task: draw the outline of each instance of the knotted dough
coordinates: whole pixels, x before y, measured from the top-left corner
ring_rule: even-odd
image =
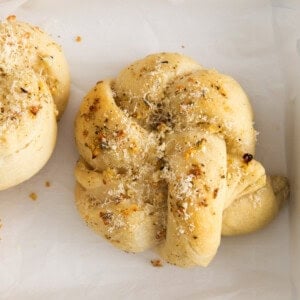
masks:
[[[66,105],[69,95],[70,81],[67,63],[60,47],[45,33],[37,27],[24,23],[16,21],[12,15],[5,21],[0,23],[0,191],[18,184],[31,177],[43,167],[51,155],[55,145],[57,132],[57,117],[61,115]]]
[[[253,158],[255,149],[256,133],[253,127],[253,113],[247,96],[235,80],[214,70],[207,70],[186,56],[174,53],[157,53],[135,62],[120,73],[116,79],[99,81],[83,100],[76,119],[75,134],[80,157],[75,170],[76,181],[76,204],[81,215],[88,225],[117,247],[129,252],[139,252],[155,246],[164,259],[179,266],[208,265],[217,252],[222,233],[228,235],[240,234],[259,229],[275,216],[279,207],[269,180],[262,165]],[[243,215],[248,216],[244,226],[240,224]],[[281,189],[286,189],[286,182],[282,181]],[[256,206],[260,208],[258,218],[256,214]],[[252,205],[254,197],[256,205]]]

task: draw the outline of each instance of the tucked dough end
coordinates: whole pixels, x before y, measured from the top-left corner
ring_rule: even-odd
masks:
[[[286,201],[289,195],[289,190],[287,178],[280,176],[267,177],[267,181],[266,185],[255,192],[236,199],[223,213],[222,235],[227,236],[246,234],[254,232],[264,227],[272,221],[277,215],[284,202]]]

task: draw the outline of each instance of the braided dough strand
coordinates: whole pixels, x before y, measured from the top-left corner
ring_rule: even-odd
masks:
[[[224,210],[223,216],[222,235],[227,236],[246,234],[256,231],[265,226],[275,218],[283,204],[289,196],[289,189],[287,179],[281,176],[267,176],[266,185],[254,192],[246,195],[234,200],[232,204],[228,208]]]
[[[70,78],[68,65],[60,46],[52,40],[53,39],[38,27],[22,22],[17,21],[13,18],[0,23],[0,66],[5,66],[6,69],[13,69],[17,66],[21,68],[31,68],[44,79],[49,88],[60,117],[65,108],[69,97],[70,83]]]
[[[226,197],[226,182],[225,177],[227,171],[226,158],[226,146],[224,140],[214,135],[199,131],[190,131],[184,133],[169,135],[167,139],[166,158],[169,164],[169,172],[167,179],[169,189],[168,200],[167,234],[166,239],[161,248],[161,254],[168,262],[185,267],[195,265],[207,266],[214,256],[220,243],[222,220],[222,215]]]
[[[0,117],[0,191],[20,183],[29,178],[38,171],[46,163],[54,149],[57,131],[56,116],[55,108],[52,97],[47,86],[42,79],[29,69],[15,69],[9,72],[5,72],[2,68],[2,74],[6,76],[0,76],[0,86],[2,86],[0,93],[0,108],[1,112]],[[26,89],[26,93],[22,89]]]
[[[29,24],[15,21],[15,17],[11,17],[0,23],[0,190],[6,189],[27,180],[39,171],[49,159],[55,145],[57,133],[57,117],[61,115],[67,103],[70,85],[70,78],[67,63],[60,47],[44,32],[38,28]]]

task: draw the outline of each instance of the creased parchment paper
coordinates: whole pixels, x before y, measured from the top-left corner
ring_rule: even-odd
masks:
[[[73,168],[78,156],[74,145],[73,126],[75,115],[82,97],[98,80],[108,77],[113,77],[125,66],[135,60],[153,52],[170,51],[180,52],[190,56],[208,68],[215,68],[236,78],[242,85],[250,97],[254,108],[256,129],[260,132],[258,137],[257,156],[265,165],[269,173],[290,174],[294,183],[300,171],[299,162],[291,161],[289,153],[296,152],[296,134],[290,137],[290,125],[299,130],[300,123],[290,123],[297,113],[287,114],[290,95],[288,73],[290,77],[297,74],[290,71],[288,54],[292,51],[297,61],[295,44],[291,43],[291,50],[281,42],[286,39],[285,30],[294,24],[288,24],[290,14],[300,17],[296,4],[292,1],[237,0],[187,1],[182,0],[82,1],[77,0],[57,1],[4,1],[0,1],[0,17],[4,18],[9,14],[15,14],[19,20],[24,20],[40,26],[52,35],[63,47],[70,65],[72,80],[72,88],[69,106],[59,125],[59,136],[55,153],[42,171],[30,180],[14,188],[0,193],[0,217],[2,226],[0,230],[0,299],[221,299],[296,299],[297,271],[293,271],[294,276],[292,281],[290,263],[294,266],[297,256],[290,248],[290,235],[299,241],[296,231],[296,213],[289,215],[287,206],[273,223],[263,230],[251,235],[233,238],[223,238],[216,258],[208,268],[181,269],[165,264],[160,268],[154,268],[149,261],[158,257],[152,250],[142,254],[127,254],[114,248],[87,228],[78,215],[73,200],[74,179]],[[39,196],[35,202],[28,197],[33,191]],[[299,99],[293,102],[297,107],[298,119],[300,114]],[[299,184],[293,195],[299,197]],[[298,36],[296,31],[292,34],[295,42]],[[76,42],[76,36],[81,36],[81,42]],[[50,182],[50,187],[45,186],[46,181]],[[290,230],[289,223],[294,223]]]

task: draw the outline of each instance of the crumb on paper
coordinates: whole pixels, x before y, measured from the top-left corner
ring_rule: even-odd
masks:
[[[51,186],[51,182],[50,181],[46,181],[45,184],[46,187],[50,187]]]
[[[184,49],[186,47],[183,45],[181,45],[181,48]]]
[[[15,21],[16,20],[16,16],[14,15],[10,15],[5,19],[8,21]]]
[[[36,201],[38,197],[36,193],[34,192],[33,192],[29,194],[29,197],[34,201]]]
[[[78,35],[77,37],[76,35],[75,41],[77,42],[81,42],[82,41],[82,37]]]
[[[152,266],[157,267],[162,267],[163,265],[160,259],[155,259],[151,260],[151,262]]]

